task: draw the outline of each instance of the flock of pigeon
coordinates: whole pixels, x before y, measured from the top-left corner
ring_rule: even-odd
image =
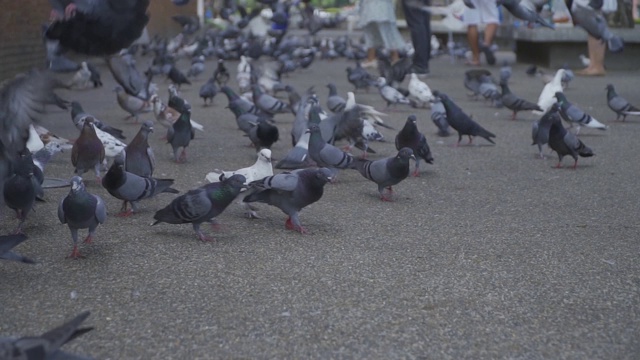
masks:
[[[217,56],[215,72],[198,90],[205,106],[210,106],[217,95],[223,93],[241,131],[256,149],[257,159],[254,165],[233,171],[215,170],[205,175],[208,184],[179,195],[153,216],[156,223],[191,224],[198,240],[213,241],[200,230],[203,223],[210,223],[237,199],[249,217],[259,217],[254,203],[265,203],[276,207],[286,214],[285,228],[306,234],[299,215],[303,208],[321,199],[325,185],[336,181],[341,170],[354,170],[376,185],[382,201],[392,201],[393,187],[412,175],[420,176],[420,161],[434,162],[426,137],[419,131],[416,116],[410,115],[395,137],[396,154],[372,160],[366,158],[374,152],[369,143],[384,139],[378,128],[393,129],[382,120],[387,114],[372,106],[356,103],[355,91],[376,88],[388,111],[397,106],[428,107],[439,136],[450,136],[450,127],[458,133],[457,147],[463,136],[483,138],[493,144],[496,136],[475,121],[445,93],[432,89],[415,74],[407,74],[411,62],[408,54],[392,65],[382,51],[378,75],[373,75],[359,65],[366,49],[343,36],[336,39],[292,36],[280,28],[263,37],[247,36],[242,30],[254,18],[236,5],[226,3],[221,11],[228,25],[223,29],[200,29],[195,22],[180,18],[184,31],[170,41],[156,37],[148,44],[132,45],[148,21],[148,0],[136,0],[123,5],[121,1],[53,1],[53,20],[46,32],[49,69],[71,68],[75,73],[69,82],[62,82],[48,71],[33,71],[6,82],[0,91],[0,185],[3,205],[16,212],[19,223],[13,234],[0,237],[0,259],[31,263],[35,262],[11,250],[27,238],[21,229],[37,201],[43,201],[46,163],[64,148],[71,148],[71,162],[77,176],[71,177],[69,194],[59,201],[58,219],[69,227],[74,245],[69,258],[80,259],[78,230],[89,229],[84,242],[91,242],[99,225],[105,223],[108,212],[103,198],[86,190],[82,176],[91,170],[109,195],[123,201],[120,217],[136,214],[139,202],[162,193],[180,194],[173,186],[175,180],[154,178],[156,159],[148,140],[157,122],[166,128],[166,139],[177,163],[186,162],[189,143],[205,127],[191,117],[191,106],[180,94],[180,86],[189,84],[205,70],[204,61]],[[494,106],[510,108],[515,119],[519,111],[532,111],[542,117],[532,125],[532,141],[540,150],[546,144],[559,155],[559,167],[564,156],[572,156],[577,167],[578,157],[592,156],[594,152],[577,137],[580,126],[607,130],[606,126],[569,101],[563,91],[572,76],[568,69],[561,69],[547,82],[536,103],[518,97],[509,88],[510,68],[506,63],[500,70],[499,82],[485,69],[468,69],[463,84],[473,97],[486,99]],[[80,89],[103,86],[97,67],[85,61],[78,64],[63,57],[61,49],[70,49],[82,54],[105,57],[106,65],[119,85],[116,89],[116,103],[133,118],[149,113],[156,121],[142,120],[139,133],[127,144],[122,131],[87,113],[79,102],[67,102],[56,95],[55,88]],[[59,347],[90,329],[79,326],[89,316],[88,312],[39,337],[0,340],[0,359],[66,358]],[[354,60],[355,65],[345,69],[353,90],[342,99],[335,85],[329,82],[326,102],[322,104],[313,87],[301,94],[283,81],[285,75],[310,66],[318,58],[334,59],[339,56]],[[51,134],[40,122],[48,104],[71,110],[71,118],[80,135],[72,142]],[[292,113],[291,148],[274,166],[284,172],[273,174],[271,146],[282,138],[276,118]],[[620,117],[640,114],[640,110],[616,93],[613,85],[607,87],[608,106]],[[289,9],[280,2],[266,4],[272,11],[270,19],[277,25]],[[167,103],[162,100],[153,77],[164,76],[171,81]],[[137,69],[138,53],[154,55],[150,67],[143,72]],[[177,60],[186,57],[192,59],[188,72],[178,70]],[[235,82],[225,66],[237,60]],[[573,134],[565,129],[562,120],[579,127]],[[359,158],[350,154],[353,146],[363,151]],[[85,31],[89,26],[111,31]],[[531,76],[543,76],[535,69],[528,72]],[[343,139],[347,144],[341,149],[335,144]],[[409,77],[407,89],[399,87]],[[43,356],[31,357],[34,350]],[[413,173],[410,160],[416,161]],[[277,96],[285,92],[287,100]]]

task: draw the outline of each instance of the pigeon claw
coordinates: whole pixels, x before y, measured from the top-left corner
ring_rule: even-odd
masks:
[[[413,177],[420,177],[420,174],[418,168],[417,170],[416,168],[412,174]]]
[[[80,254],[79,249],[78,251],[77,245],[74,245],[72,252],[67,258],[73,259],[75,260],[79,259],[84,258],[84,256]]]
[[[203,242],[215,242],[216,240],[214,238],[208,237],[201,232],[196,233],[196,235],[199,240]]]
[[[91,244],[93,240],[91,235],[88,235],[84,240],[83,242],[89,244]]]
[[[134,214],[133,210],[131,209],[127,209],[115,215],[117,217],[128,217]]]
[[[305,229],[301,226],[297,226],[293,224],[290,217],[289,217],[285,223],[285,228],[288,230],[298,231],[299,233],[304,234],[308,234],[307,230]]]

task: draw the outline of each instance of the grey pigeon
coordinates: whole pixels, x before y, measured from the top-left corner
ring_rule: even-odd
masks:
[[[496,144],[491,138],[495,137],[495,135],[485,129],[473,120],[445,94],[438,91],[434,91],[434,95],[440,98],[445,108],[447,115],[447,120],[450,126],[458,132],[459,138],[455,146],[458,146],[463,136],[466,135],[469,137],[469,144],[471,144],[474,136],[479,136],[484,138],[491,143]]]
[[[544,159],[544,155],[541,147],[549,142],[549,134],[551,125],[556,119],[559,120],[560,116],[559,112],[560,106],[558,103],[554,103],[546,113],[538,120],[533,122],[532,127],[532,145],[538,145],[539,155],[541,159]]]
[[[119,0],[93,1],[67,0],[49,0],[56,19],[50,24],[45,33],[46,38],[53,40],[59,40],[62,47],[85,55],[100,56],[112,54],[130,46],[134,41],[140,37],[149,19],[147,8],[151,0],[133,0],[124,2]]]
[[[335,113],[340,112],[344,110],[346,105],[346,100],[338,95],[336,87],[334,83],[330,83],[326,86],[329,88],[329,94],[327,100],[327,107],[331,112]]]
[[[368,92],[369,88],[375,85],[376,81],[364,68],[363,69],[358,61],[355,68],[348,67],[346,68],[347,76],[348,81],[354,86],[356,92],[359,89],[364,89]]]
[[[124,140],[126,138],[123,134],[123,130],[110,126],[102,121],[98,120],[97,118],[93,117],[93,123],[95,127],[113,136],[118,139]],[[83,108],[80,103],[76,101],[71,101],[71,117],[77,127],[79,123],[79,118],[83,117],[92,116],[85,112]]]
[[[174,66],[172,65],[167,76],[172,82],[173,84],[177,86],[177,89],[181,89],[180,88],[182,84],[186,84],[191,85],[191,83],[188,79],[187,76]]]
[[[617,94],[616,90],[612,84],[608,84],[606,88],[607,92],[607,103],[609,108],[617,114],[616,120],[619,120],[622,115],[622,121],[625,121],[627,115],[640,115],[640,109],[636,107],[631,104],[624,98]]]
[[[434,160],[424,134],[420,133],[417,127],[417,119],[415,115],[409,115],[404,126],[396,136],[395,141],[395,145],[397,150],[404,148],[408,148],[412,149],[413,153],[416,157],[416,165],[413,174],[414,177],[419,176],[419,164],[422,158],[427,163],[432,164]]]
[[[316,125],[311,125],[308,131],[310,132],[309,147],[309,156],[318,166],[330,168],[335,173],[338,171],[335,169],[348,169],[354,160],[354,158],[349,154],[324,141],[320,132],[320,128]]]
[[[100,168],[105,157],[105,150],[102,141],[100,141],[92,124],[92,118],[84,122],[80,135],[72,147],[71,159],[72,163],[75,168],[75,172],[79,177],[91,169],[94,169],[97,178],[100,180]]]
[[[46,166],[53,157],[58,153],[63,151],[62,147],[59,143],[53,142],[48,142],[44,147],[33,154],[33,163],[43,172]]]
[[[215,78],[211,77],[205,84],[203,84],[199,90],[199,95],[203,100],[206,107],[207,103],[212,104],[214,98],[218,92],[218,88],[215,82]]]
[[[252,87],[253,99],[256,106],[262,111],[270,115],[274,115],[279,113],[283,113],[290,112],[291,110],[288,104],[268,94],[264,93],[261,89],[259,85],[255,84]]]
[[[624,43],[622,38],[612,33],[607,24],[607,19],[593,9],[587,6],[582,6],[574,1],[572,6],[571,13],[574,24],[583,28],[591,36],[606,43],[609,50],[614,53],[623,51],[624,47]]]
[[[508,83],[509,79],[511,78],[512,72],[512,68],[509,64],[508,61],[505,60],[499,72],[500,79],[500,83]]]
[[[332,176],[331,170],[324,168],[317,169],[306,169],[274,175],[250,183],[250,193],[244,198],[243,202],[249,203],[254,202],[260,202],[275,206],[280,209],[289,216],[285,223],[286,229],[297,231],[301,233],[307,232],[302,226],[299,217],[299,212],[305,207],[316,202],[322,197],[325,184],[331,180]]]
[[[509,87],[506,82],[501,82],[500,85],[502,90],[501,97],[501,101],[504,106],[512,111],[512,115],[511,120],[515,120],[518,112],[523,111],[530,110],[534,110],[543,111],[537,104],[526,100],[519,97],[516,94],[512,93]]]
[[[313,162],[309,156],[308,152],[309,144],[310,132],[305,132],[300,138],[296,144],[275,166],[275,168],[280,169],[290,169],[288,170],[296,169],[305,168],[313,165]]]
[[[149,177],[153,176],[155,165],[155,157],[152,149],[148,142],[149,136],[154,130],[152,121],[147,120],[143,122],[139,131],[129,144],[127,146],[125,151],[126,155],[125,162],[125,167],[126,171],[139,176],[145,177]]]
[[[500,100],[501,98],[501,94],[499,90],[492,77],[487,75],[480,76],[479,92],[485,99],[490,101],[492,105],[499,107],[502,105]]]
[[[151,95],[149,88],[150,79],[148,76],[144,76],[136,67],[134,62],[126,62],[121,56],[117,55],[108,58],[106,62],[109,69],[114,78],[127,94],[138,98],[142,100],[149,100]]]
[[[163,209],[159,210],[154,216],[155,222],[151,225],[155,225],[161,222],[172,224],[180,224],[191,223],[198,239],[202,241],[214,241],[205,235],[200,229],[201,224],[205,222],[213,222],[215,217],[221,214],[233,201],[240,192],[246,179],[243,175],[236,174],[228,178],[222,177],[220,182],[211,183],[190,191],[182,195],[177,197],[168,205]]]
[[[102,180],[102,185],[110,194],[116,198],[124,201],[121,212],[118,216],[129,216],[138,211],[137,201],[149,198],[163,192],[170,193],[178,193],[178,191],[172,188],[174,181],[173,179],[158,179],[150,177],[143,177],[124,170],[124,160],[119,156],[115,158],[113,163]],[[131,209],[127,211],[127,203],[131,203]]]
[[[361,175],[377,184],[380,195],[382,201],[393,201],[391,196],[393,191],[392,186],[396,185],[409,176],[410,172],[410,159],[416,159],[411,148],[402,148],[396,156],[372,161],[361,159],[357,159],[353,162],[352,167],[360,172]],[[385,194],[385,188],[389,193],[387,197]]]
[[[192,60],[192,62],[189,70],[187,74],[187,77],[196,77],[201,74],[205,70],[204,61],[205,59],[203,55],[198,55],[200,56],[195,56]]]
[[[563,119],[571,124],[578,124],[577,136],[581,126],[584,126],[601,130],[605,130],[609,127],[601,123],[590,115],[586,113],[578,107],[570,102],[562,92],[556,92],[555,97],[557,98],[560,105],[560,114]]]
[[[464,80],[464,84],[465,88],[466,88],[472,92],[472,96],[476,98],[480,94],[480,90],[481,78],[484,76],[491,76],[491,72],[485,69],[473,69],[465,71]]]
[[[443,137],[450,136],[449,125],[447,121],[447,117],[445,108],[440,99],[433,97],[431,101],[431,119],[438,129],[437,135]]]
[[[401,92],[387,84],[386,79],[382,77],[377,79],[375,85],[379,88],[379,92],[382,97],[387,103],[387,107],[393,104],[411,104],[411,101],[402,94]]]
[[[12,164],[12,172],[6,181],[3,192],[4,203],[10,208],[16,212],[19,223],[14,233],[22,233],[22,226],[27,216],[34,206],[37,197],[42,195],[41,183],[34,174],[34,168],[38,169],[33,163],[30,153],[27,155],[20,155]]]
[[[228,108],[234,113],[236,117],[244,113],[249,113],[259,115],[263,112],[254,104],[250,101],[242,97],[237,94],[228,86],[224,85],[219,89],[227,96],[228,102]]]
[[[567,155],[571,156],[574,160],[573,168],[577,168],[578,157],[590,157],[595,155],[592,150],[573,134],[566,131],[559,117],[552,117],[552,121],[549,133],[549,141],[548,143],[549,147],[557,153],[559,160],[556,168],[562,167],[562,158]]]
[[[521,0],[498,0],[496,5],[501,5],[505,8],[515,17],[522,20],[527,21],[531,23],[536,23],[540,25],[551,29],[555,29],[554,25],[543,18],[534,10],[525,7],[521,5]]]
[[[88,234],[84,241],[86,243],[91,243],[96,230],[99,224],[103,224],[106,220],[107,214],[107,208],[102,198],[86,191],[82,178],[78,176],[74,176],[71,180],[71,189],[68,195],[59,203],[58,210],[58,217],[61,223],[67,224],[71,232],[73,243],[73,249],[69,258],[76,259],[82,257],[78,249],[78,229],[88,229]]]
[[[171,144],[173,151],[175,162],[186,162],[186,149],[189,145],[192,138],[192,126],[190,120],[191,111],[187,109],[186,111],[182,113],[176,122],[172,126],[168,128],[167,135],[167,141]],[[182,153],[178,155],[179,148],[182,148]]]
[[[0,338],[0,359],[7,360],[88,360],[91,358],[75,355],[59,349],[64,345],[70,341],[92,330],[92,327],[88,327],[80,328],[80,326],[90,315],[90,311],[85,311],[75,317],[62,325],[46,332],[39,336],[32,336],[17,338]]]
[[[137,121],[139,115],[153,111],[153,106],[151,102],[126,93],[122,87],[118,86],[115,89],[117,97],[117,102],[120,107],[124,110],[130,114],[127,118],[128,119],[132,117]]]
[[[270,149],[273,144],[279,140],[279,131],[277,126],[271,124],[264,118],[258,118],[256,123],[249,131],[248,135],[252,143],[255,147],[257,151],[264,148]]]
[[[17,253],[12,250],[13,248],[27,239],[27,236],[23,234],[14,234],[12,235],[6,235],[0,236],[0,260],[4,260],[20,262],[30,264],[34,264],[34,261]],[[0,356],[2,353],[2,345],[0,345]],[[0,339],[0,344],[2,341]]]

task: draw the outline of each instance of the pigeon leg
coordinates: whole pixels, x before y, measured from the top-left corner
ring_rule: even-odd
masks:
[[[472,143],[473,139],[471,135],[468,135],[469,139],[468,145],[472,145]]]
[[[413,177],[418,177],[420,176],[419,169],[419,160],[416,160],[416,163],[414,172],[412,174]]]
[[[300,232],[302,234],[307,234],[307,231],[302,227],[298,217],[297,213],[289,217],[285,223],[285,228],[289,230],[292,230]]]
[[[79,250],[78,249],[77,245],[74,245],[72,252],[68,257],[68,258],[78,260],[76,259],[84,258],[84,256],[80,254]]]
[[[200,241],[205,242],[215,242],[215,239],[208,237],[200,230],[200,224],[195,224],[194,222],[193,227],[193,228],[196,234],[196,236]]]
[[[516,116],[517,112],[515,111],[513,111],[512,115],[511,120],[516,120]]]
[[[187,161],[186,152],[186,148],[183,148],[183,149],[178,159],[178,163],[179,162],[183,163]]]
[[[89,233],[86,238],[85,238],[83,242],[89,244],[91,244],[93,240],[92,235],[93,234]]]
[[[574,162],[574,164],[572,168],[575,170],[577,169],[578,159],[576,158]]]
[[[559,163],[554,167],[558,169],[561,168],[562,168],[562,166],[561,162],[557,162]]]

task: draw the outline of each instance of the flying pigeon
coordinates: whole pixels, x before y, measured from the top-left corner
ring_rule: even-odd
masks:
[[[102,186],[114,197],[123,201],[121,213],[116,216],[127,217],[138,211],[137,203],[141,200],[152,197],[160,193],[178,193],[178,190],[171,188],[174,182],[174,179],[158,179],[150,177],[143,177],[124,170],[124,159],[120,156],[115,158],[113,163],[102,180]],[[131,209],[127,210],[127,203],[131,203]]]
[[[163,209],[159,210],[154,216],[155,221],[152,226],[162,222],[173,224],[180,224],[191,223],[198,239],[202,241],[214,241],[205,235],[200,229],[202,222],[214,222],[214,218],[221,214],[226,208],[238,195],[246,182],[245,176],[237,174],[227,178],[223,177],[220,182],[208,184],[177,197],[168,205]]]
[[[79,252],[77,247],[78,239],[78,230],[88,228],[88,234],[84,241],[86,243],[91,243],[96,230],[99,224],[103,224],[106,220],[107,214],[106,206],[102,198],[86,191],[82,178],[78,176],[74,176],[71,180],[71,189],[68,195],[59,203],[58,210],[58,217],[61,223],[67,224],[70,229],[74,246],[70,258],[75,259],[82,257]]]
[[[495,3],[498,5],[501,5],[505,8],[515,17],[522,20],[527,21],[531,23],[536,23],[540,25],[551,29],[555,29],[555,26],[540,16],[536,11],[523,6],[522,5],[520,0],[499,0]]]
[[[362,176],[374,182],[378,185],[378,189],[382,201],[393,201],[391,197],[393,191],[392,186],[397,184],[408,177],[410,173],[410,159],[417,160],[410,148],[402,148],[396,156],[372,161],[361,159],[355,159],[351,167],[359,171]],[[385,188],[389,193],[387,197],[385,194]]]
[[[397,135],[395,139],[395,145],[397,150],[404,148],[408,148],[412,149],[414,155],[416,155],[416,165],[413,174],[414,177],[419,176],[419,164],[421,159],[430,164],[432,164],[434,160],[424,134],[420,133],[417,127],[417,119],[415,115],[409,115],[404,126]]]
[[[458,146],[463,136],[466,135],[469,137],[469,144],[471,144],[473,135],[482,137],[493,144],[496,144],[491,138],[495,137],[495,135],[485,129],[473,120],[445,94],[438,91],[434,91],[434,96],[440,98],[445,108],[447,117],[447,121],[451,127],[455,129],[458,132],[459,138],[455,146]]]
[[[622,121],[625,121],[627,115],[640,115],[640,109],[636,107],[631,104],[624,98],[617,94],[616,90],[612,84],[608,84],[606,88],[607,92],[607,103],[610,109],[614,111],[617,115],[616,120],[619,120],[622,115]]]
[[[88,360],[89,358],[79,356],[74,354],[68,353],[60,349],[63,345],[87,332],[92,331],[92,327],[79,328],[90,314],[89,310],[81,313],[72,319],[60,326],[50,330],[39,336],[32,336],[17,338],[0,338],[0,358],[4,360],[33,360],[37,359],[50,360],[60,359],[81,360]]]
[[[567,155],[571,156],[574,160],[573,168],[577,168],[578,157],[590,157],[595,155],[594,152],[572,133],[566,131],[559,117],[552,117],[552,121],[549,133],[549,141],[548,143],[549,147],[557,153],[559,160],[556,168],[562,167],[562,158]]]
[[[0,236],[0,260],[16,261],[33,265],[36,262],[15,252],[11,250],[19,244],[26,240],[27,240],[27,236],[23,234],[14,234],[12,235],[6,235]],[[2,340],[0,340],[0,357],[2,354]]]
[[[142,33],[149,20],[147,9],[151,0],[133,0],[124,2],[119,0],[88,1],[74,0],[50,0],[53,9],[52,14],[53,21],[46,30],[45,35],[48,39],[59,40],[62,47],[85,55],[98,56],[113,54],[131,45]]]
[[[574,123],[578,125],[578,129],[575,134],[578,135],[581,126],[585,126],[602,130],[605,130],[609,127],[601,123],[590,115],[586,113],[575,105],[568,101],[568,100],[564,94],[559,92],[555,95],[560,105],[560,114],[563,119],[573,125]]]
[[[591,36],[606,43],[609,50],[613,53],[617,53],[623,51],[624,47],[624,43],[622,38],[612,33],[607,24],[607,19],[589,6],[583,6],[574,1],[570,10],[574,23],[578,26],[582,27]]]
[[[331,180],[332,172],[326,168],[321,168],[317,169],[305,169],[288,172],[267,177],[250,183],[249,195],[244,198],[243,202],[249,203],[254,202],[260,202],[275,206],[280,209],[289,216],[285,223],[286,229],[297,231],[303,234],[307,232],[302,226],[299,217],[299,212],[305,207],[316,202],[322,197],[324,189],[324,185]]]

